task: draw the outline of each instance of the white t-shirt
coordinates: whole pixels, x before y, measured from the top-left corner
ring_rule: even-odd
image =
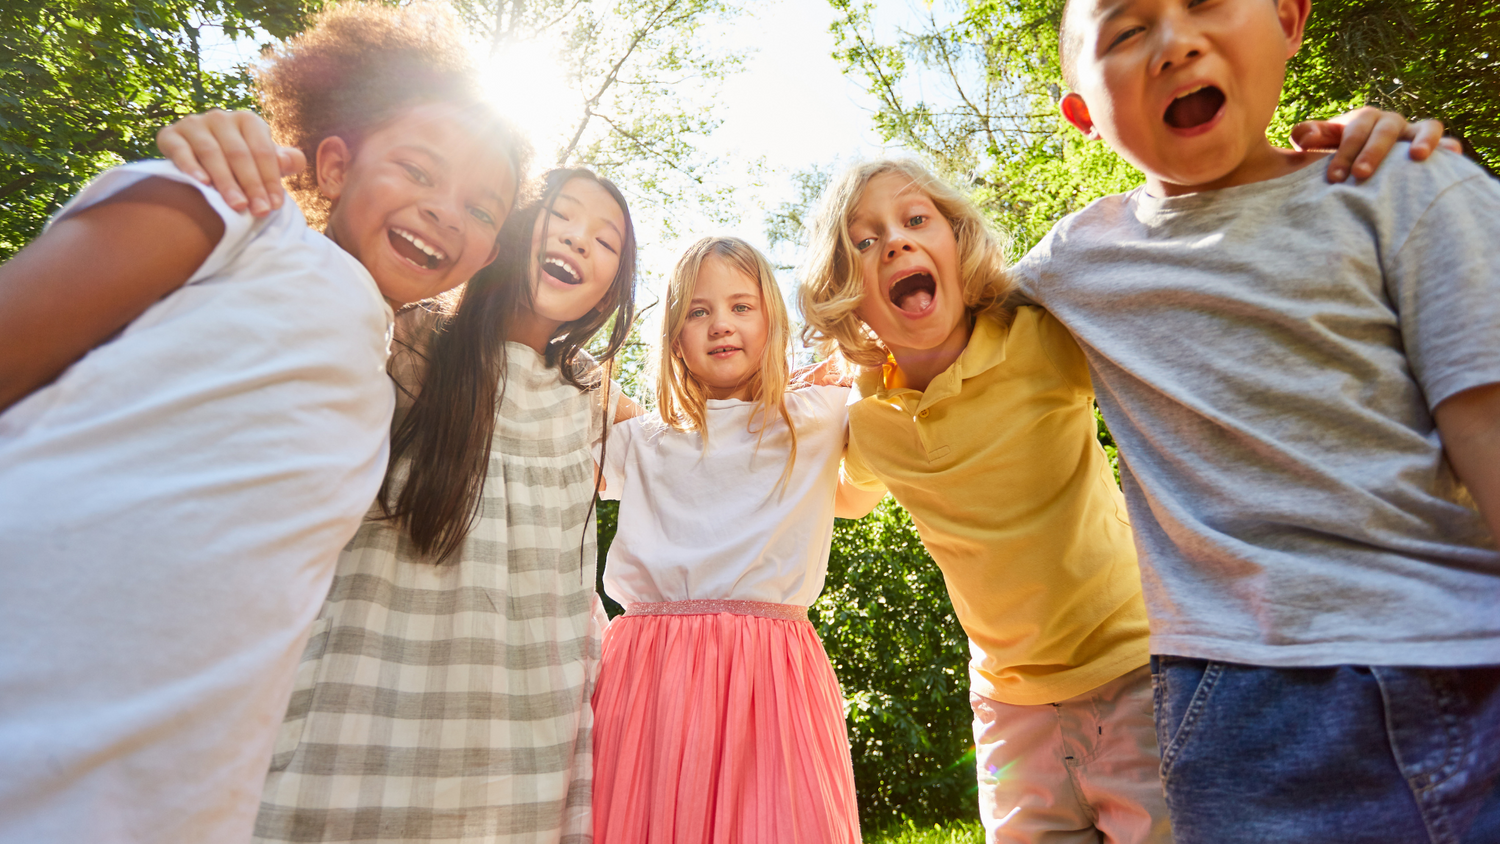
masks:
[[[231,211],[213,190],[202,193],[226,224],[222,240],[191,279],[46,385],[0,416],[0,843],[248,842],[271,752],[309,626],[325,596],[339,551],[356,530],[385,471],[393,391],[384,370],[393,316],[364,267],[322,235],[310,230],[292,202],[262,221]],[[109,170],[59,213],[63,218],[150,176],[197,185],[161,161]]]
[[[761,412],[751,403],[735,400],[707,401],[708,451],[704,453],[701,435],[668,429],[655,414],[637,417],[610,429],[602,465],[606,486],[601,496],[621,500],[618,528],[609,550],[604,578],[605,591],[621,604],[711,599],[811,605],[823,588],[830,548],[839,465],[846,441],[848,387],[810,387],[787,394],[786,405],[797,432],[797,458],[784,489],[779,484],[790,453],[791,436],[779,416],[760,439]]]

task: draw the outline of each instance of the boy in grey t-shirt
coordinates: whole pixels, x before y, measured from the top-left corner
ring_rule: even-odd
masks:
[[[1122,451],[1122,477],[1137,537],[1151,626],[1163,779],[1178,841],[1500,841],[1500,389],[1500,186],[1474,164],[1445,152],[1421,166],[1396,158],[1363,185],[1327,183],[1325,159],[1272,146],[1264,135],[1308,13],[1308,0],[1069,0],[1062,32],[1068,119],[1091,137],[1100,137],[1148,175],[1145,188],[1101,200],[1063,221],[1015,268],[1024,293],[1068,324],[1089,358],[1100,404]]]

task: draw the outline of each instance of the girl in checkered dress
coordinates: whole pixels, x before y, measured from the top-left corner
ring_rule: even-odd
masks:
[[[628,609],[606,632],[595,710],[594,838],[607,844],[729,842],[856,843],[859,829],[841,691],[805,609],[823,588],[834,516],[861,517],[879,499],[840,485],[848,387],[813,386],[788,391],[788,317],[773,272],[759,252],[735,238],[707,238],[692,246],[678,264],[668,290],[657,392],[659,416],[641,416],[616,427],[603,454],[604,496],[620,498],[619,528],[610,548],[605,589]]]
[[[392,468],[375,510],[342,555],[331,592],[312,633],[266,784],[256,835],[262,841],[583,842],[590,839],[591,706],[600,632],[595,582],[594,482],[590,446],[602,436],[607,402],[592,362],[578,349],[612,316],[611,353],[623,342],[631,320],[635,238],[625,201],[613,185],[583,170],[550,173],[542,197],[514,213],[501,239],[496,264],[473,280],[451,316],[418,310],[407,316],[393,373],[400,385]]]

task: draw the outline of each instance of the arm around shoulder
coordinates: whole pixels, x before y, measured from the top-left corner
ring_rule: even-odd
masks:
[[[1446,454],[1459,479],[1465,484],[1496,539],[1500,542],[1500,383],[1493,383],[1461,392],[1445,400],[1435,408],[1434,415]]]
[[[183,285],[207,259],[224,235],[224,222],[195,187],[161,178],[147,178],[93,205],[61,219],[0,268],[0,412],[56,378],[66,368],[138,317],[152,304]]]

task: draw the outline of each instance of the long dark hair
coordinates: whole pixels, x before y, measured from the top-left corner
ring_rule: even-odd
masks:
[[[626,198],[613,183],[585,169],[557,169],[546,174],[540,195],[511,214],[499,236],[497,259],[469,282],[454,313],[441,319],[430,344],[421,385],[412,407],[392,432],[391,469],[407,457],[410,471],[398,489],[389,470],[378,496],[385,514],[398,522],[421,555],[442,563],[459,549],[479,514],[496,420],[503,398],[506,363],[505,345],[520,314],[531,307],[531,266],[542,257],[530,253],[537,218],[547,213],[565,184],[575,178],[588,178],[603,187],[621,207],[625,223],[617,273],[598,307],[576,320],[560,326],[545,348],[545,365],[558,367],[566,382],[584,391],[598,386],[600,379],[595,368],[580,365],[580,349],[604,326],[613,321],[608,344],[598,361],[609,361],[626,342],[635,314],[636,238]]]

